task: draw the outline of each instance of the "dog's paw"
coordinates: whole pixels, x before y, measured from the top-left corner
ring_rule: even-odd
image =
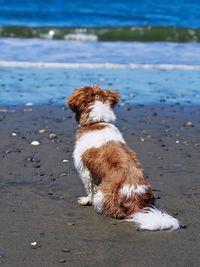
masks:
[[[79,197],[78,200],[78,204],[83,205],[81,206],[92,205],[92,201],[91,198],[87,196],[88,197]]]

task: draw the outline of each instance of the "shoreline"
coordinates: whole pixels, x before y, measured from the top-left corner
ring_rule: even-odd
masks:
[[[156,197],[157,206],[179,219],[187,228],[173,232],[163,231],[157,232],[139,231],[133,223],[122,222],[97,214],[92,207],[79,207],[76,201],[78,197],[85,194],[83,186],[73,165],[72,154],[77,124],[74,120],[73,115],[68,109],[60,105],[44,105],[12,107],[13,112],[0,111],[0,145],[1,151],[0,162],[1,168],[0,177],[1,191],[0,198],[1,216],[0,263],[4,266],[60,266],[61,262],[65,266],[133,266],[133,261],[135,267],[150,266],[170,266],[173,261],[174,266],[197,266],[199,262],[199,253],[198,246],[194,246],[198,241],[200,204],[199,181],[199,173],[200,141],[199,137],[200,123],[200,111],[199,106],[168,105],[164,103],[156,105],[127,105],[116,108],[117,120],[116,124],[122,132],[126,141],[136,152],[142,164],[146,176],[150,181]],[[31,145],[31,141],[40,141],[38,146]],[[37,242],[36,248],[31,247],[31,242]],[[57,135],[50,139],[51,132]]]
[[[121,96],[120,105],[128,104],[149,103],[171,104],[175,103],[184,104],[200,104],[200,95],[198,90],[200,78],[198,70],[183,70],[147,69],[115,68],[105,69],[107,68],[80,68],[75,64],[75,68],[62,69],[58,68],[22,68],[4,67],[0,68],[0,106],[4,103],[8,105],[32,103],[34,104],[51,103],[63,104],[65,100],[71,93],[74,88],[91,84],[99,84],[104,88],[120,92]],[[94,67],[94,63],[90,65]],[[109,64],[108,66],[113,66]]]
[[[4,61],[0,60],[0,67],[5,68],[20,68],[24,69],[29,68],[56,69],[94,69],[92,68],[99,69],[129,69],[133,70],[137,69],[148,70],[154,69],[159,70],[185,70],[189,71],[191,70],[193,71],[200,70],[200,65],[198,64],[163,64],[157,63],[153,64],[137,63],[139,64],[129,63],[125,64],[119,63],[72,63],[48,62],[44,62],[12,61]]]

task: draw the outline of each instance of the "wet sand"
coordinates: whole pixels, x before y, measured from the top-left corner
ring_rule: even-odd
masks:
[[[116,112],[118,116],[117,126],[121,129],[129,145],[134,148],[144,168],[146,177],[150,180],[157,199],[157,206],[165,210],[179,219],[186,228],[173,232],[166,231],[154,232],[138,230],[134,223],[122,222],[97,214],[92,207],[82,207],[77,205],[77,197],[85,194],[83,186],[73,166],[72,154],[76,129],[77,125],[70,111],[62,106],[51,105],[4,108],[0,108],[0,221],[1,225],[0,238],[0,260],[1,266],[17,267],[64,266],[82,267],[107,266],[139,267],[186,266],[195,267],[200,266],[199,238],[200,226],[200,189],[199,185],[200,169],[199,165],[200,153],[200,111],[199,106],[164,105],[147,106],[117,107]],[[38,146],[31,145],[31,141],[40,141]],[[31,242],[38,242],[35,246],[30,246]]]

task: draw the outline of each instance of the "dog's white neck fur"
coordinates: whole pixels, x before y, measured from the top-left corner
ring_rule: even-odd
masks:
[[[116,117],[114,113],[108,104],[102,102],[97,100],[98,101],[95,101],[89,114],[89,117],[92,122],[110,122],[115,121]]]

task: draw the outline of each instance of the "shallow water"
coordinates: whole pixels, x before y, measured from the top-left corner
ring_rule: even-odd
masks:
[[[77,63],[118,63],[127,64],[131,63],[142,64],[177,64],[200,65],[200,44],[190,43],[184,44],[161,42],[157,43],[153,42],[148,43],[136,42],[85,42],[48,40],[28,39],[9,39],[0,39],[0,61],[13,61],[48,62]]]
[[[122,94],[121,105],[125,103],[136,104],[156,103],[163,102],[169,103],[196,104],[200,104],[200,92],[199,88],[200,80],[200,72],[187,70],[164,70],[148,69],[150,70],[136,69],[132,70],[127,68],[123,69],[64,69],[34,68],[0,68],[0,105],[7,105],[24,104],[31,101],[33,104],[54,103],[65,104],[66,97],[70,95],[72,91],[75,87],[91,84],[99,84],[103,87],[118,91]]]

